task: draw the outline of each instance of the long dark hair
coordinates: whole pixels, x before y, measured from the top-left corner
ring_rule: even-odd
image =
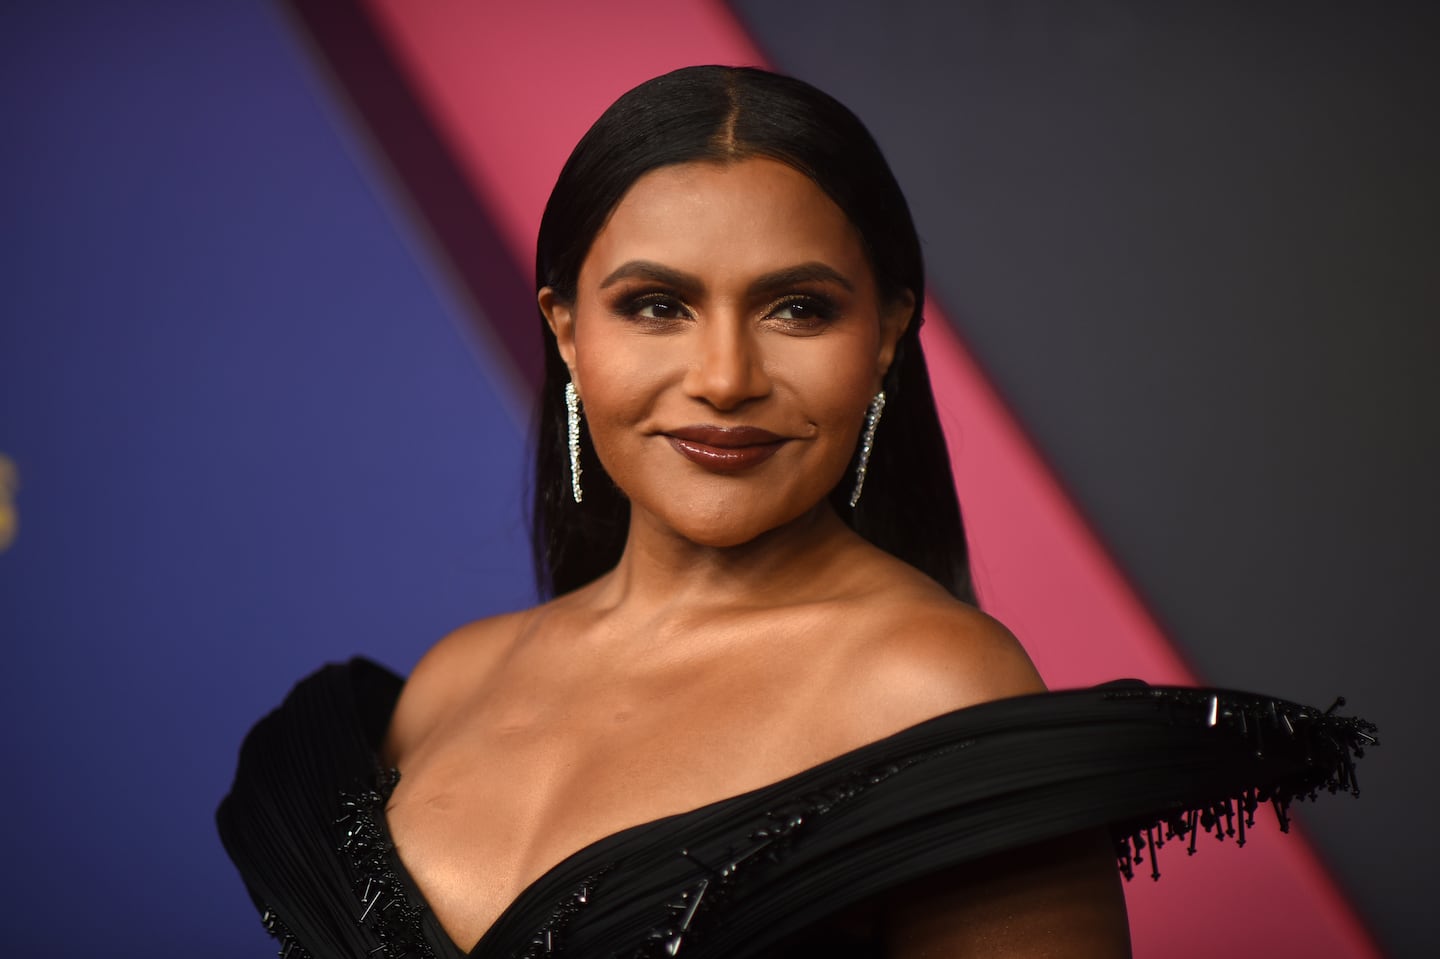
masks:
[[[850,473],[829,496],[837,514],[865,539],[931,576],[958,598],[974,603],[963,524],[919,338],[925,286],[920,246],[907,203],[877,144],[856,116],[836,100],[802,81],[751,68],[700,66],[676,70],[631,89],[606,110],[576,146],[557,179],[539,229],[536,264],[536,290],[549,286],[561,302],[573,302],[582,261],[612,210],[639,177],[661,166],[704,160],[722,162],[761,156],[785,163],[810,177],[846,214],[863,241],[882,298],[894,302],[910,292],[916,307],[884,382],[888,403],[878,430],[860,503],[849,508]],[[536,577],[542,596],[563,594],[595,579],[618,563],[628,531],[629,503],[604,472],[584,429],[580,446],[585,499],[578,505],[571,497],[564,389],[569,375],[544,317],[545,380],[539,408],[532,541]]]

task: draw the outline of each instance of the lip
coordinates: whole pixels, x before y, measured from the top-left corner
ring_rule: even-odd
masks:
[[[675,450],[692,462],[710,471],[724,473],[737,472],[758,465],[773,456],[789,439],[763,429],[748,426],[728,427],[699,425],[678,428],[664,433],[666,439]]]

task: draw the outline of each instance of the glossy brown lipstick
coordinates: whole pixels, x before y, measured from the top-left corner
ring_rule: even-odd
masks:
[[[668,431],[664,435],[674,449],[692,462],[710,471],[723,473],[736,472],[755,466],[767,460],[786,442],[786,438],[756,427],[724,427],[702,425],[684,427]]]

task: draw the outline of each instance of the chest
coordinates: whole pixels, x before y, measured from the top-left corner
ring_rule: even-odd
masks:
[[[661,695],[652,690],[615,689],[565,695],[537,689],[526,695],[496,694],[440,727],[408,756],[395,757],[403,773],[385,815],[401,861],[455,943],[470,947],[529,885],[577,851],[629,827],[690,810],[777,781],[826,757],[834,748],[822,735],[806,735],[804,719],[813,705],[794,692],[778,698],[773,688],[725,689],[696,684],[679,695]]]

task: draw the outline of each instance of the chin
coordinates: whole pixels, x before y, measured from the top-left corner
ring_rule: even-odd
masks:
[[[738,524],[733,521],[710,524],[692,522],[671,525],[674,532],[687,541],[699,546],[718,549],[740,546],[750,542],[770,531],[770,528],[762,525]]]
[[[721,507],[710,517],[697,517],[693,514],[682,518],[677,517],[671,526],[680,536],[699,546],[718,549],[743,546],[783,529],[812,512],[818,504],[813,504],[797,511],[753,513],[734,507]]]
[[[725,549],[743,546],[763,536],[768,530],[739,532],[728,530],[712,532],[708,531],[693,534],[682,532],[686,539],[698,546],[715,549]]]

